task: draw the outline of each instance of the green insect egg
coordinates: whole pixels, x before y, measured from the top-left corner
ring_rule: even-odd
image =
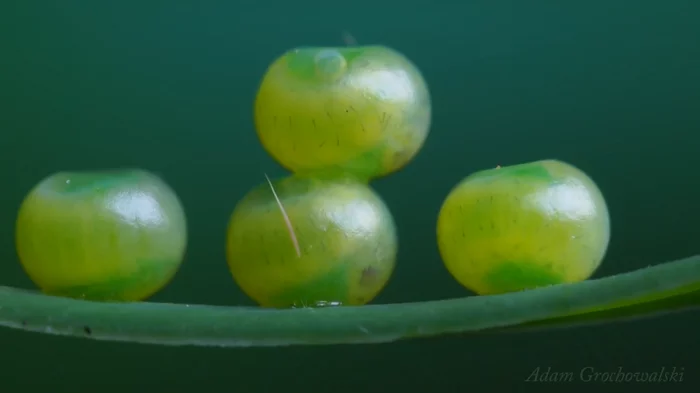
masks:
[[[494,294],[529,289],[553,284],[577,282],[588,279],[600,265],[606,252],[610,237],[610,220],[605,200],[594,182],[584,173],[571,165],[556,160],[545,160],[518,165],[487,170],[472,174],[459,183],[448,195],[440,210],[437,225],[437,235],[439,250],[446,268],[455,279],[465,287],[479,294]]]
[[[296,173],[316,171],[340,171],[368,179],[390,174],[405,166],[420,150],[429,132],[431,113],[431,104],[427,85],[418,69],[402,54],[383,46],[316,48],[300,48],[289,51],[274,61],[265,74],[256,97],[254,113],[257,133],[266,151],[284,167]]]
[[[16,224],[16,246],[21,264],[33,282],[47,294],[101,301],[137,301],[145,299],[160,290],[174,277],[183,259],[187,240],[186,218],[181,203],[171,188],[155,175],[142,170],[114,170],[89,172],[63,172],[52,175],[43,180],[30,191],[21,205]]]
[[[388,282],[395,266],[397,249],[397,235],[393,218],[381,198],[365,184],[348,178],[314,178],[296,175],[271,183],[266,183],[252,190],[236,205],[229,222],[226,245],[228,265],[235,281],[248,296],[263,307],[309,307],[331,305],[362,305],[372,300]]]

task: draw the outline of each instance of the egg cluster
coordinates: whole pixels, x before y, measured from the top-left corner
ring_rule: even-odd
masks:
[[[370,186],[370,181],[401,169],[415,157],[429,134],[432,107],[427,86],[418,69],[404,56],[384,46],[332,48],[298,48],[285,53],[272,63],[262,79],[255,102],[254,116],[257,134],[266,151],[293,174],[283,179],[268,180],[251,190],[236,204],[229,221],[226,240],[227,263],[235,281],[246,294],[261,306],[284,308],[367,304],[385,287],[395,268],[398,245],[397,231],[392,215],[383,200]],[[138,169],[94,172],[62,172],[49,176],[32,189],[20,207],[16,228],[16,243],[20,261],[31,279],[47,294],[102,301],[141,301],[166,286],[182,264],[187,242],[187,226],[183,207],[172,189],[154,174]],[[466,177],[447,195],[437,219],[437,243],[446,269],[460,284],[482,296],[588,279],[602,263],[610,238],[610,220],[605,200],[596,185],[583,171],[561,161],[546,160],[476,172]]]

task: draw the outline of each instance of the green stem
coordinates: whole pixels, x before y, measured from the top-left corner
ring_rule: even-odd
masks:
[[[613,319],[617,316],[638,316],[678,308],[684,308],[700,305],[700,255],[610,277],[573,284],[560,285],[508,294],[400,304],[280,310],[255,308],[151,303],[101,303],[50,296],[8,287],[0,287],[0,325],[8,327],[44,333],[109,340],[167,345],[189,345],[225,347],[379,343],[409,338],[523,327],[539,324],[548,327],[574,322],[579,319],[586,321]]]

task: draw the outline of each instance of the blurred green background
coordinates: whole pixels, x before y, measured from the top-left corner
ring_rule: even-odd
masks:
[[[254,132],[251,110],[256,88],[269,62],[286,50],[299,45],[343,45],[342,32],[347,29],[361,44],[385,44],[405,53],[423,72],[433,95],[434,119],[431,134],[419,156],[402,172],[373,183],[394,213],[400,236],[399,264],[391,282],[375,302],[403,302],[464,296],[466,292],[445,271],[436,249],[435,226],[438,209],[451,187],[473,170],[549,158],[561,159],[582,168],[597,182],[609,202],[613,231],[608,257],[595,276],[606,276],[700,252],[700,26],[698,1],[462,1],[400,2],[395,0],[339,2],[303,1],[83,1],[12,1],[0,2],[0,145],[2,193],[0,212],[0,285],[33,288],[17,261],[13,241],[15,212],[27,191],[42,178],[58,170],[141,167],[161,175],[179,193],[188,214],[190,235],[187,259],[173,283],[151,300],[222,305],[252,304],[234,284],[224,260],[224,239],[227,220],[236,202],[268,174],[279,177],[286,173],[264,152]],[[373,345],[247,349],[177,348],[96,342],[0,329],[0,352],[7,365],[0,367],[0,393],[33,391],[70,392],[236,391],[241,392],[447,392],[545,388],[523,382],[536,367],[576,372],[587,365],[601,371],[652,371],[660,366],[684,368],[684,383],[645,387],[657,391],[692,391],[700,376],[697,312],[623,324],[527,334],[484,334]],[[644,386],[575,383],[564,386],[567,390],[638,391]]]

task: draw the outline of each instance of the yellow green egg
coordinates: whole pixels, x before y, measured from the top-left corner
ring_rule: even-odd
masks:
[[[401,169],[418,153],[429,133],[431,114],[431,104],[427,85],[418,69],[406,57],[394,50],[381,46],[356,47],[298,48],[287,52],[272,63],[263,78],[255,102],[255,122],[258,136],[267,152],[283,166],[296,173],[318,171],[340,171],[368,179],[386,175]]]
[[[345,177],[326,178],[295,175],[271,183],[279,199],[278,204],[270,184],[265,183],[253,189],[236,205],[229,222],[226,247],[228,264],[235,281],[248,296],[263,307],[309,307],[333,305],[362,305],[372,300],[388,282],[395,266],[397,250],[397,235],[393,218],[381,198],[366,184]],[[287,227],[284,212],[289,219],[292,230]]]
[[[103,301],[136,301],[145,299],[160,290],[173,278],[182,262],[187,242],[186,218],[181,203],[170,187],[154,174],[141,170],[129,169],[106,171],[56,173],[44,179],[30,191],[21,205],[16,224],[16,246],[21,264],[33,282],[46,293],[52,295]]]
[[[564,162],[553,160],[545,160],[518,165],[487,170],[475,173],[462,180],[448,195],[440,210],[437,225],[437,236],[439,248],[444,264],[452,276],[465,287],[479,294],[495,294],[528,289],[555,284],[576,282],[588,279],[600,265],[606,252],[610,237],[610,220],[605,200],[594,182],[582,171]]]

